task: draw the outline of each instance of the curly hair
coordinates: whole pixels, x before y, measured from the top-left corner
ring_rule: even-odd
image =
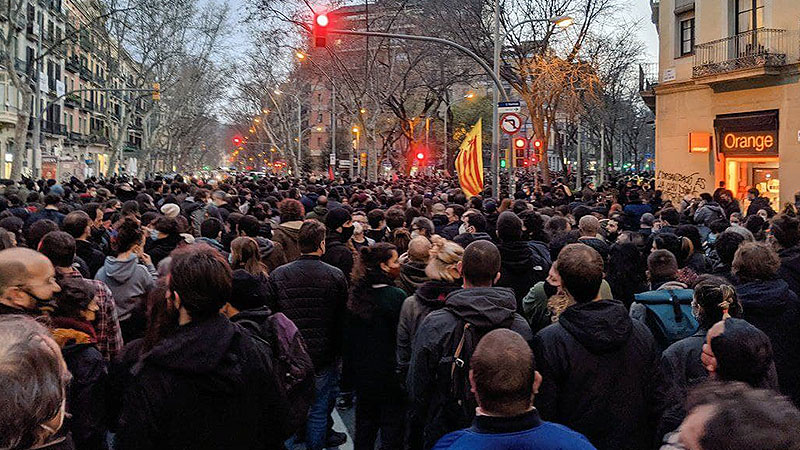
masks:
[[[305,215],[305,210],[302,203],[294,199],[288,198],[281,201],[278,206],[280,221],[283,223],[293,221],[302,221]]]

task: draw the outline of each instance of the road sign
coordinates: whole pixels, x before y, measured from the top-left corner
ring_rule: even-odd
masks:
[[[521,110],[521,105],[519,101],[512,102],[498,102],[498,113],[500,114],[515,113],[519,113]]]
[[[503,131],[507,134],[515,134],[521,129],[522,125],[522,119],[518,114],[514,113],[507,113],[502,116],[501,121],[501,127]]]

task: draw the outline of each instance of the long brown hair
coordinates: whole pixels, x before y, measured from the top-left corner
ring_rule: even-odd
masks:
[[[231,265],[234,270],[239,269],[243,269],[254,276],[263,275],[264,277],[268,276],[268,267],[261,261],[258,243],[252,237],[238,237],[231,242]]]

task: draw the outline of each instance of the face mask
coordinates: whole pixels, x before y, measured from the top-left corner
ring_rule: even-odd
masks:
[[[50,426],[43,424],[38,425],[45,430],[50,433],[50,436],[57,434],[62,427],[65,419],[66,413],[66,394],[62,394],[62,403],[58,414],[59,418],[58,424],[52,428]]]
[[[233,264],[233,260],[232,253],[228,255],[228,260],[229,264]]]
[[[48,300],[45,300],[37,296],[29,291],[25,289],[21,289],[22,291],[35,300],[37,307],[39,307],[44,306],[48,304]]]
[[[342,237],[345,241],[349,240],[352,236],[354,232],[354,228],[355,227],[352,226],[348,227],[342,227],[342,231],[341,233]]]
[[[415,229],[411,234],[411,238],[413,239],[420,236],[418,232]]]
[[[465,224],[462,224],[459,228],[459,234],[463,234],[467,233],[467,228]]]
[[[158,234],[159,234],[158,230],[153,229],[153,230],[150,231],[150,235],[151,239],[156,240],[158,239]]]

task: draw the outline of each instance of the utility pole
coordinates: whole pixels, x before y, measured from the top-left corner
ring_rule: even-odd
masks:
[[[499,67],[501,54],[502,42],[500,34],[500,0],[495,0],[494,5],[494,42],[493,65],[493,76],[496,81],[493,93],[493,105],[492,109],[493,113],[492,158],[493,185],[493,196],[500,201],[500,137],[499,122],[498,105],[500,97],[500,91],[502,88],[504,98],[508,98],[504,89],[499,81]]]
[[[331,134],[332,132],[331,141],[332,145],[331,152],[336,158],[336,125],[336,115],[335,111],[336,103],[336,85],[331,81],[332,88],[331,119]],[[335,164],[332,170],[335,171],[336,169]]]

